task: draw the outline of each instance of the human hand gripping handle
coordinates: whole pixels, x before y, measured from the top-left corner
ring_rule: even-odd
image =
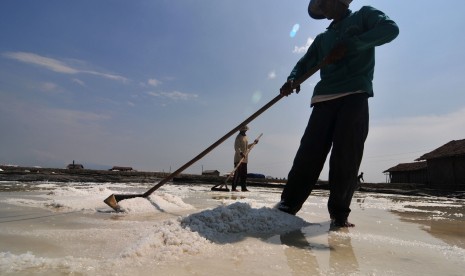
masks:
[[[291,94],[294,90],[295,88],[297,95],[300,91],[300,84],[295,84],[294,80],[290,79],[292,80],[289,80],[285,83],[283,85],[280,90],[280,94],[283,96],[287,96]]]

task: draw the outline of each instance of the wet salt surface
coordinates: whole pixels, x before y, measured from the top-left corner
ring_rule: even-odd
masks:
[[[462,275],[465,268],[465,201],[456,199],[356,193],[352,205],[351,221],[356,224],[355,228],[329,231],[329,220],[326,208],[327,192],[315,191],[296,217],[272,209],[280,197],[280,189],[252,188],[250,193],[210,192],[210,185],[164,185],[147,199],[137,198],[121,201],[122,213],[116,213],[102,202],[111,193],[138,193],[146,191],[150,186],[140,184],[52,183],[22,183],[2,182],[0,187],[11,187],[0,193],[0,275],[58,275],[67,274],[90,275],[328,275]]]

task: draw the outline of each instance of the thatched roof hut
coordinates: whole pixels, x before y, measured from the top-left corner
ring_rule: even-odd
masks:
[[[405,163],[401,163],[384,171],[383,173],[389,173],[390,183],[418,183],[425,184],[428,182],[427,171],[427,162],[421,161],[422,162]]]
[[[426,160],[428,167],[428,181],[430,185],[444,188],[459,189],[465,189],[465,139],[460,140],[453,140],[434,150],[421,156],[417,160]]]

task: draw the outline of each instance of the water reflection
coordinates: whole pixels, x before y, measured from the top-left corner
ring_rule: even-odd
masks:
[[[328,243],[330,250],[329,265],[330,263],[330,270],[336,274],[334,275],[350,275],[354,273],[359,271],[359,265],[353,250],[350,237],[348,228],[341,228],[336,231],[330,231],[328,235]]]
[[[353,250],[348,228],[341,228],[336,230],[331,229],[327,233],[328,244],[311,244],[301,229],[280,235],[281,244],[289,246],[284,250],[288,265],[292,272],[292,275],[318,275],[325,274],[323,270],[320,266],[316,257],[312,250],[322,250],[329,251],[329,273],[336,275],[350,275],[359,272],[359,265]]]
[[[315,256],[312,251],[310,244],[307,240],[305,236],[300,229],[279,236],[282,244],[288,246],[284,251],[287,259],[288,265],[292,272],[292,274],[297,276],[302,275],[315,275],[320,274],[318,262]]]
[[[420,225],[422,230],[428,233],[432,236],[441,240],[451,246],[456,246],[465,249],[465,226],[465,221],[462,216],[457,216],[453,214],[462,214],[465,210],[443,210],[446,208],[431,207],[427,208],[423,207],[423,212],[407,211],[402,212],[400,211],[390,211],[394,214],[398,215],[401,221]],[[426,209],[430,209],[431,212],[424,212]],[[439,211],[442,215],[437,215]]]
[[[402,222],[406,222],[420,225],[420,229],[426,232],[432,236],[445,242],[451,246],[457,246],[465,249],[465,232],[462,230],[465,229],[465,202],[461,199],[454,198],[436,197],[417,196],[413,197],[407,196],[398,196],[390,199],[390,202],[395,203],[395,208],[391,207],[390,212],[398,216]]]

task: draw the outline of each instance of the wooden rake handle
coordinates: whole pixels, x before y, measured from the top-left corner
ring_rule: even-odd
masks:
[[[280,94],[277,96],[242,122],[211,145],[191,160],[186,163],[178,169],[163,179],[157,184],[142,195],[145,197],[147,197],[160,187],[168,182],[178,175],[183,171],[194,163],[202,158],[211,151],[231,136],[260,115],[269,108],[285,96]],[[308,71],[302,76],[294,82],[295,85],[299,85],[305,81],[328,63],[324,60]]]

